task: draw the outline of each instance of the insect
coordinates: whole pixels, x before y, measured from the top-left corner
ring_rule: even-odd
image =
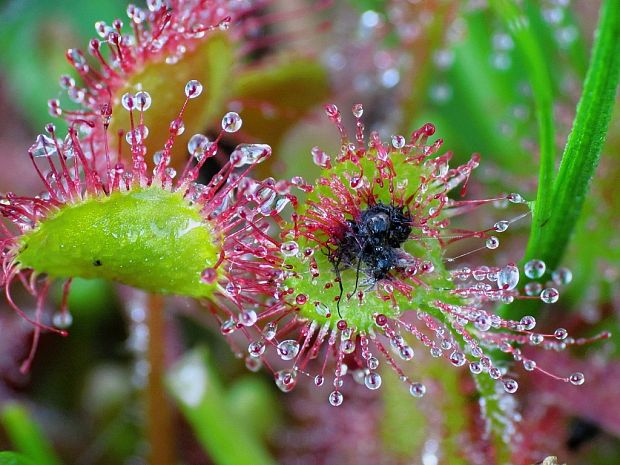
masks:
[[[343,235],[339,240],[335,248],[330,250],[328,256],[333,265],[338,279],[340,293],[337,303],[338,312],[340,316],[340,303],[344,290],[340,274],[342,270],[356,268],[355,288],[352,294],[357,290],[361,270],[374,283],[379,280],[389,278],[389,272],[398,265],[400,255],[397,250],[408,238],[412,230],[410,216],[400,207],[378,203],[362,211],[359,220],[347,220],[347,226]]]

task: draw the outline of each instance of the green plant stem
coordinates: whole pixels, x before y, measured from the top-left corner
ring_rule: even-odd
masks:
[[[149,370],[147,391],[146,389],[148,439],[150,446],[150,465],[169,465],[175,463],[174,456],[174,437],[172,425],[172,413],[164,384],[165,366],[165,325],[164,298],[160,295],[153,294],[148,296],[147,325],[149,330],[148,349]]]
[[[18,451],[38,465],[61,465],[61,461],[56,455],[48,441],[44,436],[39,427],[30,417],[29,413],[22,405],[15,403],[11,403],[3,406],[0,416],[0,420],[12,444]]]
[[[511,32],[525,60],[525,71],[532,89],[535,105],[535,111],[537,120],[540,157],[538,187],[529,243],[534,244],[541,240],[542,229],[552,215],[553,205],[552,197],[555,167],[555,132],[553,116],[553,91],[552,84],[539,40],[533,32],[525,15],[511,0],[492,0],[491,4]],[[526,255],[531,256],[532,249],[528,248]]]
[[[530,258],[539,258],[545,261],[551,270],[558,265],[567,246],[574,228],[580,215],[590,182],[598,165],[615,101],[620,73],[620,2],[616,0],[605,0],[602,6],[594,45],[582,95],[578,105],[572,129],[562,157],[558,175],[553,187],[551,207],[543,223],[536,223],[528,244],[526,256]]]

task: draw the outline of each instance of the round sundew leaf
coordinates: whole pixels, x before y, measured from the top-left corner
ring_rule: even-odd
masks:
[[[207,126],[219,118],[224,109],[224,103],[228,95],[228,88],[232,75],[234,51],[228,37],[224,34],[215,34],[204,41],[194,50],[186,53],[176,64],[169,64],[164,61],[148,64],[141,72],[130,78],[128,84],[117,91],[114,97],[111,123],[108,131],[112,144],[117,145],[117,135],[119,130],[128,131],[130,127],[129,113],[121,107],[121,96],[128,92],[133,93],[143,90],[154,96],[151,107],[144,114],[144,122],[150,131],[146,143],[149,153],[154,153],[163,147],[169,135],[169,125],[177,116],[185,99],[184,87],[189,80],[198,80],[204,87],[199,105],[193,104],[188,105],[183,116],[185,131],[178,136],[172,150],[172,159],[184,163],[187,143],[192,135],[204,131]],[[123,140],[122,150],[126,152],[128,147]],[[139,112],[134,111],[134,119],[139,118]]]
[[[57,213],[40,223],[36,229],[23,235],[20,250],[16,258],[22,268],[30,268],[39,273],[45,273],[54,278],[104,278],[153,292],[199,297],[210,296],[217,283],[207,284],[201,282],[200,275],[204,269],[215,264],[219,256],[216,236],[211,226],[202,219],[197,208],[187,204],[181,194],[152,187],[125,193],[116,192],[108,197],[90,199],[78,204],[65,206]]]
[[[436,299],[446,302],[447,296],[443,290],[448,284],[448,277],[442,262],[442,248],[437,240],[425,237],[422,241],[409,240],[403,244],[402,248],[413,257],[432,262],[435,268],[435,273],[425,275],[424,281],[428,284],[421,293],[416,290],[408,297],[399,292],[393,292],[393,301],[388,292],[383,291],[383,285],[390,285],[389,280],[382,280],[370,286],[363,283],[365,277],[363,271],[358,278],[357,269],[341,269],[340,276],[344,292],[339,306],[337,302],[340,291],[334,266],[325,253],[324,247],[304,237],[299,237],[298,243],[301,254],[286,258],[286,262],[297,275],[288,279],[287,285],[294,290],[293,295],[303,294],[309,298],[305,303],[299,305],[301,315],[323,324],[329,321],[332,327],[342,318],[349,326],[362,330],[368,330],[375,326],[375,314],[383,314],[391,319],[399,316],[402,311],[429,306]],[[406,197],[415,193],[418,188],[420,176],[428,176],[431,168],[407,163],[402,155],[394,152],[391,157],[397,177],[395,183],[409,180],[399,186],[399,194]],[[344,181],[349,176],[359,172],[359,168],[350,161],[336,163],[332,168],[323,170],[321,174],[323,178],[339,177]],[[310,202],[318,202],[321,196],[336,198],[329,187],[319,184],[312,193],[308,194],[307,200],[299,211],[301,216],[305,213]],[[374,185],[373,192],[378,202],[390,205],[394,196],[387,181],[382,186]],[[302,258],[305,248],[312,248],[320,275],[312,280],[309,270],[309,260]],[[371,159],[365,157],[359,160],[364,174],[370,180],[376,176],[376,166]],[[364,293],[362,301],[356,294],[347,299],[347,294],[356,289]],[[362,211],[368,207],[366,202],[358,206]],[[429,204],[429,208],[434,205],[434,201]]]

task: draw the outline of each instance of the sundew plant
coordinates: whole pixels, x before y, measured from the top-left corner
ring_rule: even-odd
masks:
[[[616,0],[360,1],[148,0],[144,3],[96,2],[85,4],[9,1],[0,10],[1,70],[0,264],[2,349],[0,360],[0,465],[121,464],[496,464],[617,463],[620,458],[620,369],[618,347],[620,245],[616,236],[619,124],[616,105],[620,66],[620,6]]]

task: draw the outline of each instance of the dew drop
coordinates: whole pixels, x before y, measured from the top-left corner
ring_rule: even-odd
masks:
[[[472,374],[480,374],[482,371],[482,365],[478,362],[472,362],[469,364],[469,368]]]
[[[263,330],[263,334],[266,340],[272,340],[276,335],[277,330],[277,326],[275,322],[271,322],[267,324]]]
[[[222,119],[221,124],[223,130],[229,133],[235,133],[241,128],[242,124],[242,120],[238,113],[234,112],[227,112]]]
[[[129,93],[125,93],[121,98],[121,103],[124,109],[128,111],[134,110],[135,106],[135,98],[133,94]]]
[[[363,106],[362,104],[355,104],[354,106],[353,104],[352,111],[353,115],[357,118],[361,118],[361,115],[362,117],[364,111]]]
[[[55,327],[59,329],[67,329],[72,325],[73,319],[72,314],[67,311],[61,311],[53,314],[52,322]]]
[[[368,368],[373,370],[378,368],[379,364],[379,360],[375,357],[370,357],[368,360]]]
[[[341,342],[341,349],[344,354],[352,354],[355,350],[355,342],[350,339],[346,339]]]
[[[291,257],[296,256],[299,252],[299,246],[297,242],[293,241],[288,241],[283,243],[282,242],[280,249],[283,255],[287,257]]]
[[[569,376],[569,380],[571,384],[576,385],[580,385],[584,384],[585,380],[585,377],[583,373],[579,372],[575,372]]]
[[[534,259],[527,262],[524,266],[524,272],[527,277],[531,279],[535,279],[539,278],[544,275],[546,269],[546,265],[544,261],[536,259]]]
[[[485,315],[481,315],[476,318],[474,325],[478,330],[485,332],[483,331],[488,331],[491,327],[491,320]]]
[[[320,375],[316,375],[314,378],[314,384],[317,386],[322,386],[324,382],[324,377]]]
[[[275,373],[275,382],[279,389],[285,392],[289,392],[295,387],[296,383],[297,370],[292,370],[285,369],[279,371]]]
[[[188,98],[192,99],[197,97],[201,94],[203,90],[203,86],[199,81],[195,80],[192,80],[188,81],[185,87],[185,93]]]
[[[573,276],[571,271],[567,268],[560,268],[552,273],[552,279],[554,283],[560,286],[569,284],[572,280]]]
[[[541,301],[548,304],[557,302],[559,299],[559,293],[557,289],[553,288],[546,288],[541,292],[540,297]]]
[[[531,296],[540,295],[540,294],[542,290],[542,284],[539,283],[535,281],[526,284],[524,288],[526,295]]]
[[[333,406],[340,406],[342,403],[344,398],[342,393],[336,390],[330,393],[329,398],[329,403]]]
[[[299,351],[299,344],[297,341],[289,339],[283,341],[278,344],[277,349],[279,355],[282,360],[290,360],[294,359],[297,355]]]
[[[409,390],[411,395],[415,397],[419,398],[423,397],[426,392],[426,387],[421,383],[413,383],[412,385],[411,383]]]
[[[566,329],[562,328],[557,328],[554,332],[554,337],[559,340],[564,340],[568,336],[568,332]]]
[[[51,137],[41,134],[37,138],[35,143],[29,148],[29,152],[32,156],[36,158],[47,157],[55,156],[58,152],[54,141]]]
[[[514,289],[517,285],[519,281],[519,269],[515,265],[511,264],[501,269],[498,275],[498,279],[497,281],[499,289],[506,290],[510,290]]]
[[[517,193],[511,193],[506,197],[509,202],[517,204],[524,203],[525,203],[525,201],[521,195]]]
[[[169,127],[169,131],[171,134],[178,135],[182,135],[185,130],[184,122],[179,118],[175,118],[170,124]]]
[[[152,103],[152,99],[149,93],[145,91],[141,91],[135,94],[135,103],[138,110],[142,112],[147,111],[150,107]]]
[[[392,145],[395,149],[399,149],[403,148],[406,142],[406,140],[404,136],[400,135],[393,135],[391,139]]]
[[[530,334],[529,339],[532,345],[537,345],[543,342],[544,338],[544,336],[540,334],[536,333],[532,333],[534,334]]]
[[[497,232],[503,232],[507,230],[509,226],[509,222],[504,220],[495,222],[494,229]]]
[[[205,284],[211,284],[215,282],[217,278],[217,272],[214,268],[210,267],[205,269],[201,272],[201,281]]]
[[[220,332],[224,335],[228,335],[234,332],[236,328],[236,322],[232,319],[230,319],[223,322],[222,323],[220,327]]]
[[[450,361],[453,365],[457,366],[461,366],[465,364],[466,363],[466,359],[464,354],[463,353],[454,351],[450,355]]]
[[[364,379],[364,383],[367,388],[371,390],[374,390],[379,389],[382,383],[382,379],[380,375],[375,372],[371,372],[366,375]]]
[[[264,341],[260,340],[259,341],[255,341],[249,344],[248,347],[248,351],[251,357],[257,358],[264,354],[266,347]]]
[[[523,363],[524,369],[527,371],[532,371],[536,369],[536,362],[533,360],[526,359]]]
[[[331,160],[330,156],[318,147],[313,147],[311,151],[313,162],[318,166],[322,168],[327,168],[330,166]]]
[[[504,388],[506,392],[511,393],[515,393],[518,389],[518,382],[512,379],[504,379],[503,382]]]
[[[199,162],[204,158],[206,152],[212,144],[205,135],[201,134],[194,134],[188,142],[188,150],[190,154],[194,156]]]
[[[240,144],[235,149],[230,156],[230,163],[235,167],[240,167],[246,165],[251,165],[260,163],[270,157],[272,153],[272,150],[270,146],[266,144]],[[236,132],[234,131],[226,131],[229,132]]]
[[[412,360],[414,356],[414,350],[408,345],[404,345],[399,349],[399,354],[402,359],[406,361]]]
[[[490,236],[486,241],[486,246],[487,248],[492,250],[497,248],[498,247],[500,243],[498,238],[495,236]]]
[[[253,326],[256,322],[258,318],[257,319],[257,314],[254,310],[250,309],[247,309],[240,312],[238,319],[239,319],[239,323],[247,327]]]
[[[523,317],[522,317],[519,324],[523,325],[524,329],[527,330],[532,330],[536,325],[536,321],[534,317],[532,316],[527,315]]]

